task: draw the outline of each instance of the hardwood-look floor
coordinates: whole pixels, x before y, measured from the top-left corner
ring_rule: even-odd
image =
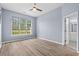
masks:
[[[64,46],[54,43],[48,41],[37,39],[30,39],[32,40],[27,40],[15,42],[4,44],[3,45],[1,49],[0,50],[0,56],[74,56],[79,55],[77,53],[65,46]]]

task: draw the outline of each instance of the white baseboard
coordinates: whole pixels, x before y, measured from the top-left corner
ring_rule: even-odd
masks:
[[[21,40],[10,40],[12,41],[7,41],[1,43],[3,44],[13,42],[19,41],[23,41]]]
[[[14,40],[2,42],[2,44],[13,42],[22,41],[26,40],[25,39],[23,40]]]
[[[38,37],[38,39],[49,41],[55,43],[63,45],[62,43],[51,40],[44,38],[42,38]]]

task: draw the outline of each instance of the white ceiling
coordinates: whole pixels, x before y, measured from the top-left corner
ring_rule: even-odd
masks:
[[[40,12],[36,11],[37,12],[30,11],[28,10],[32,8],[33,4],[34,3],[1,3],[2,8],[13,11],[27,15],[35,17],[37,17],[46,13],[51,12],[49,11],[53,10],[58,7],[62,5],[62,3],[37,3],[38,8],[42,9],[44,11]]]

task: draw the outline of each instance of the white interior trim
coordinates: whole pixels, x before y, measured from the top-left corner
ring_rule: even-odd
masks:
[[[62,17],[62,43],[64,46],[64,21],[65,17]]]
[[[55,43],[63,45],[62,43],[55,41],[44,38],[40,37],[37,38],[39,39],[49,41]]]
[[[3,44],[11,42],[18,41],[16,40],[11,40],[13,41],[7,41],[1,43]]]
[[[79,54],[78,47],[78,39],[79,39],[78,35],[79,29],[78,31],[79,26],[78,28],[79,24],[78,22],[79,18],[78,14],[79,16],[79,10],[77,13],[77,51]]]
[[[64,40],[65,42],[64,36],[65,38],[64,33],[64,21],[66,17],[70,16],[74,13],[77,13],[79,16],[79,11],[77,11],[72,13],[71,13],[65,16],[64,15],[62,22],[63,20],[62,25],[62,32],[63,30],[62,35],[62,43],[65,44],[65,43]],[[79,54],[78,47],[78,35],[77,37],[77,48],[75,49],[77,53],[78,52]],[[78,29],[77,28],[77,33],[77,35],[79,31],[78,30]],[[78,18],[77,21],[79,19],[78,15],[77,18]],[[77,23],[78,24],[77,27],[78,28],[78,27],[79,24]]]
[[[3,44],[13,42],[22,41],[24,40],[10,40],[12,41],[7,41],[1,43]]]
[[[1,45],[0,43],[0,47],[1,49]]]
[[[25,39],[21,40],[15,40],[5,41],[1,43],[3,44],[13,42],[23,41],[26,40],[31,40],[29,39]]]
[[[0,42],[0,49],[2,46],[2,42]]]
[[[2,8],[0,6],[0,17],[1,15],[0,22],[1,20],[0,25],[0,49],[2,45],[2,44],[1,40],[2,42]]]

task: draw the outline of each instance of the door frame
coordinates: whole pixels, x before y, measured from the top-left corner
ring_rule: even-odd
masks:
[[[0,49],[2,46],[2,7],[0,10],[0,16],[1,16],[0,20],[0,24],[1,30],[0,28],[1,33],[0,34],[1,34],[0,41]]]
[[[76,42],[77,40],[76,46],[76,50],[75,48],[76,52],[79,52],[78,49],[78,18],[79,20],[78,15],[78,11],[76,11],[74,12],[67,14],[69,15],[64,16],[62,22],[63,20],[62,25],[62,45],[66,44],[65,43],[65,34],[64,36],[65,32],[64,31],[65,27],[64,26],[66,25],[64,23],[66,22],[64,22],[66,18],[74,14],[75,13],[77,14],[77,38]]]

